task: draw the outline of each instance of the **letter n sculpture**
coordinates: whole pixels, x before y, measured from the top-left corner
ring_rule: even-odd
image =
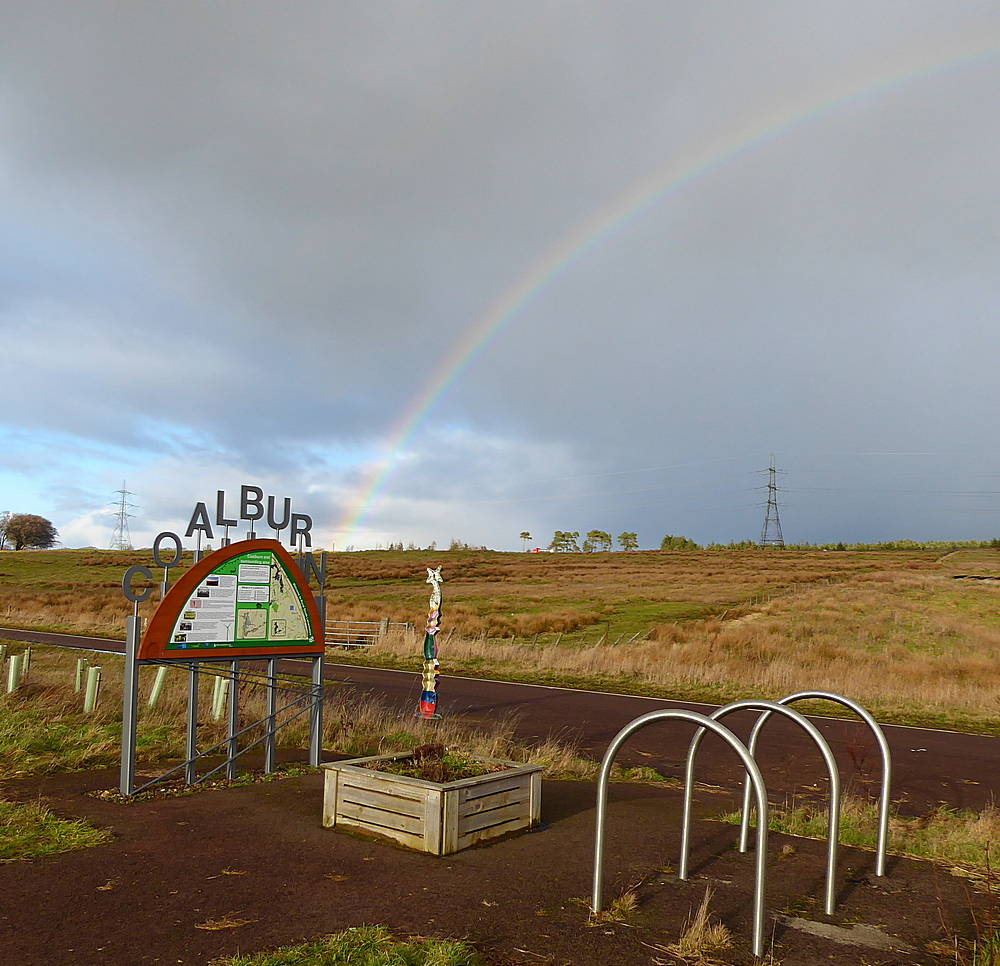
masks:
[[[437,712],[437,684],[439,676],[439,664],[436,637],[440,629],[441,607],[441,578],[440,567],[436,569],[427,568],[427,583],[432,585],[423,649],[424,662],[423,666],[422,687],[419,705],[419,715],[426,719],[434,719],[442,717]]]

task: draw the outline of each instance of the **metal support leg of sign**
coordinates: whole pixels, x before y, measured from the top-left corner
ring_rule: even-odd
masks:
[[[234,660],[231,664],[231,670],[232,680],[230,692],[227,752],[226,778],[231,780],[236,777],[236,761],[238,753],[238,697],[239,693],[238,684],[239,660]]]
[[[186,747],[185,782],[189,785],[193,784],[196,778],[198,699],[199,675],[199,668],[197,663],[192,663],[188,672],[188,698]]]
[[[324,698],[323,677],[324,655],[322,651],[313,661],[311,682],[313,691],[310,718],[310,730],[309,763],[311,767],[320,767],[322,755],[323,712]],[[325,642],[326,634],[326,606],[325,595],[320,594],[315,597],[320,618],[320,640]]]
[[[134,784],[135,768],[138,689],[138,668],[136,658],[141,632],[142,619],[138,615],[138,604],[135,604],[133,615],[127,618],[127,626],[123,684],[123,706],[120,778],[119,788],[123,795],[130,795]]]
[[[309,763],[311,767],[320,767],[322,754],[323,707],[324,700],[323,679],[323,669],[324,665],[323,656],[319,655],[314,658],[312,664],[312,700],[310,718]]]
[[[275,771],[276,745],[276,676],[277,660],[272,658],[267,661],[267,704],[266,717],[267,721],[266,738],[264,745],[264,770],[267,775]]]

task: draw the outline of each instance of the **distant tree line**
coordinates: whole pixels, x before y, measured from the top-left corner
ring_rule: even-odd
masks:
[[[580,552],[611,551],[613,547],[613,539],[610,533],[596,529],[587,532],[582,544],[578,543],[580,536],[580,531],[555,531],[548,549],[557,552]],[[625,531],[618,535],[617,541],[621,550],[630,552],[638,548],[637,533]]]
[[[989,548],[1000,549],[1000,537],[988,540],[942,541],[916,541],[908,539],[870,543],[846,543],[842,542],[817,544],[803,543],[785,545],[789,549],[816,549],[832,551],[928,550],[943,551],[963,549],[984,549]]]
[[[907,539],[867,543],[863,542],[797,543],[785,545],[784,549],[793,550],[816,550],[858,552],[863,551],[885,551],[918,550],[945,551],[964,549],[984,549],[989,548],[1000,549],[1000,537],[988,540],[940,541],[916,541]],[[725,543],[709,543],[703,548],[708,551],[725,550],[755,550],[760,548],[756,542],[748,540]]]
[[[676,536],[667,534],[663,539],[660,546],[660,551],[687,550],[699,550],[703,548],[692,540],[683,536]]]

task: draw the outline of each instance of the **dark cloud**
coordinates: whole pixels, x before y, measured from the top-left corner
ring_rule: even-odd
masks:
[[[1000,174],[1000,129],[989,107],[1000,69],[1000,15],[990,3],[886,3],[773,4],[762,10],[725,4],[300,4],[130,4],[23,5],[0,23],[1,176],[10,204],[0,229],[0,320],[8,364],[3,422],[9,427],[121,447],[140,465],[187,466],[198,476],[256,474],[324,495],[332,528],[348,515],[362,471],[461,336],[559,239],[642,183],[648,200],[603,228],[526,301],[434,406],[367,516],[367,537],[441,539],[450,513],[473,542],[517,543],[504,535],[515,514],[536,530],[599,517],[611,528],[686,531],[703,540],[753,534],[757,511],[712,460],[733,459],[748,473],[775,451],[807,473],[812,452],[929,450],[963,473],[990,472],[982,418],[1000,402],[991,369],[999,347],[994,276],[1000,238],[993,212]],[[881,500],[882,515],[814,493],[797,507],[796,529],[818,539],[839,529],[977,531],[984,513]],[[555,471],[582,481],[622,469],[701,460],[693,477],[653,476],[616,490],[574,485],[525,495],[519,481],[547,455]],[[46,485],[92,492],[119,476],[120,457],[77,459],[31,450],[25,461],[45,460]],[[909,477],[911,468],[889,457],[868,472],[873,491]],[[687,500],[685,486],[719,498]]]

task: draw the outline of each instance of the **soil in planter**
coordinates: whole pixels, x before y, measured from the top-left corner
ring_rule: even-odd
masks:
[[[428,744],[417,747],[409,757],[393,760],[369,763],[364,766],[369,769],[392,774],[416,778],[438,783],[445,783],[507,770],[510,766],[504,763],[492,763],[478,760],[454,751],[448,751],[442,744]]]

